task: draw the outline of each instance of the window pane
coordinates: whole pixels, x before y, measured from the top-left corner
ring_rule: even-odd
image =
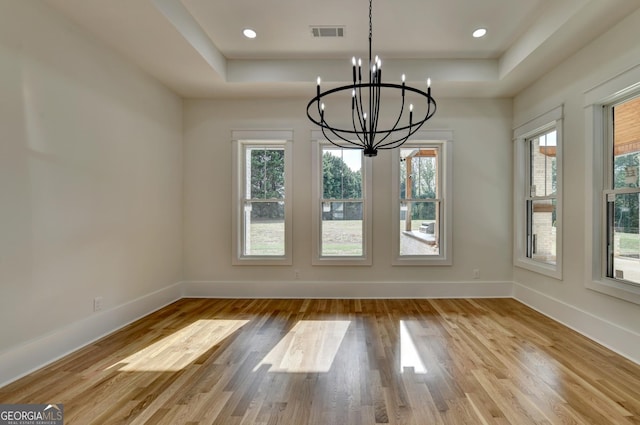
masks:
[[[640,154],[640,97],[618,105],[613,108],[614,132],[613,154],[614,168],[614,188],[634,187],[639,187],[638,173],[639,167],[638,155]]]
[[[556,204],[555,200],[543,200],[535,201],[532,202],[532,216],[530,239],[531,248],[530,250],[532,259],[545,263],[555,265],[556,261]]]
[[[400,206],[400,255],[439,255],[439,232],[438,211],[440,202],[402,202]]]
[[[399,179],[400,185],[400,233],[400,256],[420,256],[439,255],[439,215],[440,201],[415,201],[423,199],[437,199],[439,194],[438,181],[438,149],[430,147],[401,148],[400,155]]]
[[[362,202],[322,202],[322,239],[321,256],[363,256],[363,206]]]
[[[554,130],[531,140],[530,145],[530,167],[531,173],[530,178],[531,192],[530,196],[550,196],[556,192],[556,151],[557,145],[556,138],[557,132]]]
[[[245,205],[244,218],[244,255],[263,256],[281,256],[285,254],[285,215],[284,202],[247,202]]]
[[[614,244],[613,263],[613,277],[630,281],[640,283],[640,250],[639,217],[640,212],[638,207],[640,198],[640,194],[636,193],[631,193],[627,194],[618,194],[615,196],[614,209],[614,214],[612,226],[614,234],[613,237]]]
[[[400,195],[402,199],[433,199],[438,197],[438,193],[437,183],[438,179],[437,160],[437,149],[431,148],[416,148],[414,149],[402,149],[400,155],[401,159],[400,170]]]
[[[246,195],[248,199],[281,199],[285,197],[284,180],[284,148],[279,148],[252,147],[248,148],[247,163],[247,176],[246,181],[250,183]]]
[[[360,150],[353,150],[328,147],[324,147],[322,160],[323,168],[323,199],[362,199],[362,155]]]

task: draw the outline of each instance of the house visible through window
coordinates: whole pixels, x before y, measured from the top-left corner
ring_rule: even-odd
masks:
[[[563,107],[558,107],[518,127],[514,132],[515,154],[514,177],[514,265],[562,280],[562,121]]]
[[[585,93],[585,118],[586,160],[589,165],[584,172],[587,183],[585,198],[585,244],[588,272],[585,282],[587,288],[640,305],[640,200],[640,192],[638,174],[640,150],[640,67],[633,67],[594,87]]]
[[[440,251],[441,195],[439,185],[439,147],[415,147],[417,148],[401,149],[400,154],[400,247],[400,256],[427,255],[439,255]]]
[[[556,209],[557,201],[557,133],[556,128],[526,140],[527,157],[526,162],[528,169],[526,207],[526,257],[544,263],[555,265],[557,257],[557,213]]]
[[[629,282],[640,284],[640,182],[639,178],[640,156],[640,96],[609,106],[607,116],[610,131],[608,169],[608,188],[605,192],[606,212],[606,238],[607,242],[606,277]]]
[[[451,219],[452,215],[451,192],[452,159],[451,150],[451,132],[420,132],[425,141],[411,140],[393,152],[392,227],[394,265],[450,265],[452,261]],[[445,139],[439,141],[435,137]]]

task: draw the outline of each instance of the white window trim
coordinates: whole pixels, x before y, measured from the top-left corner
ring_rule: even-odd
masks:
[[[452,254],[453,202],[452,192],[453,184],[453,131],[447,130],[427,130],[415,133],[409,141],[405,143],[403,147],[432,145],[439,148],[440,155],[438,167],[443,177],[441,191],[442,207],[443,205],[440,235],[440,255],[434,256],[400,256],[400,211],[397,207],[400,197],[400,154],[399,149],[392,150],[392,189],[391,193],[392,207],[392,266],[449,266],[453,264]]]
[[[559,106],[514,129],[514,204],[513,208],[514,222],[514,231],[513,258],[514,266],[522,268],[560,280],[563,278],[563,148],[563,106]],[[556,198],[556,265],[548,264],[528,258],[525,251],[526,231],[526,217],[525,190],[527,179],[526,173],[527,167],[525,162],[527,157],[525,149],[526,140],[552,129],[556,129],[556,183],[557,187]]]
[[[607,139],[607,129],[603,110],[605,106],[629,96],[634,93],[640,93],[640,64],[623,72],[585,92],[585,137],[586,141],[585,210],[585,287],[592,290],[631,302],[640,304],[640,286],[604,277],[606,244],[604,204],[602,193],[605,189],[606,177],[606,169],[604,159],[606,155]]]
[[[292,200],[293,186],[293,171],[292,150],[293,130],[232,130],[232,161],[233,166],[232,179],[233,194],[232,207],[232,265],[292,265],[292,240],[293,204]],[[285,252],[283,256],[242,256],[242,233],[241,206],[243,199],[244,164],[242,158],[242,151],[246,145],[256,145],[255,141],[260,141],[260,145],[270,145],[284,146],[285,152]]]
[[[322,193],[322,178],[321,161],[322,155],[321,151],[323,146],[331,146],[320,130],[313,130],[311,135],[312,147],[312,219],[313,226],[312,233],[313,250],[312,265],[349,266],[371,266],[372,260],[372,159],[363,156],[363,219],[363,255],[346,257],[334,256],[321,256],[321,226],[320,201]]]

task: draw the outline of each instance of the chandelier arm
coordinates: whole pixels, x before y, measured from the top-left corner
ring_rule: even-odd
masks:
[[[375,120],[375,116],[373,116],[373,111],[372,107],[373,97],[372,76],[371,61],[370,59],[369,74],[369,82],[368,89],[369,93],[368,102],[368,115],[369,121],[367,126],[366,119],[364,123],[365,125],[363,129],[366,136],[365,139],[365,147],[370,148],[373,142],[374,129],[373,125]]]
[[[428,110],[424,118],[414,123],[402,127],[396,128],[389,130],[381,130],[380,133],[384,133],[396,131],[411,130],[419,123],[422,125],[434,115],[436,106],[435,100],[429,96],[427,107],[428,105]],[[421,92],[419,90],[415,89],[413,89],[417,92]],[[432,111],[430,110],[433,105],[434,110]]]
[[[352,108],[352,124],[355,131],[356,129],[356,115],[358,115],[358,122],[360,125],[360,120],[358,112],[356,107]],[[356,131],[355,134],[360,142],[363,147],[364,145],[364,141],[362,137],[361,136],[360,132]],[[357,101],[355,99],[355,95],[354,97],[354,101],[357,105]]]
[[[357,89],[355,98],[356,102],[355,103],[356,111],[358,115],[358,128],[354,125],[353,127],[357,135],[364,134],[365,130],[364,114],[362,100],[362,90],[363,84],[361,83],[357,85]],[[364,140],[360,139],[363,144],[364,146]]]
[[[376,145],[376,149],[392,149],[400,146],[405,143],[408,139],[410,137],[418,131],[426,121],[432,117],[435,112],[435,108],[436,104],[433,102],[434,109],[431,113],[431,101],[428,104],[428,109],[424,119],[416,123],[414,123],[409,126],[402,128],[404,129],[408,129],[408,133],[405,137],[394,140],[387,143],[381,144]],[[391,133],[389,132],[382,140],[386,139]],[[390,130],[393,131],[400,131],[401,129],[396,130]]]
[[[363,102],[362,101],[362,87],[367,85],[360,83],[358,86],[358,90],[357,97],[356,101],[357,105],[359,120],[358,119],[359,129],[354,127],[354,130],[357,135],[362,135],[361,141],[364,148],[367,144],[368,136],[366,129],[366,122]]]
[[[431,111],[431,103],[430,101],[428,110],[424,119],[412,125],[408,135],[403,139],[399,139],[394,142],[390,142],[376,147],[376,149],[393,149],[399,147],[407,141],[409,137],[416,133],[422,126],[422,125],[434,115],[436,111],[436,104],[437,103],[433,102],[433,111]]]
[[[327,137],[327,141],[333,145],[339,148],[344,149],[356,149],[360,150],[363,148],[359,145],[349,146],[345,146],[338,143],[334,141]]]
[[[404,101],[404,95],[402,99],[400,114],[399,112],[398,117],[391,130],[385,131],[387,134],[374,145],[374,148],[382,147],[386,146],[391,143],[395,143],[393,142],[383,143],[393,132],[397,131],[397,126],[399,123],[402,117],[404,109],[405,102]]]
[[[362,145],[359,144],[342,136],[332,128],[327,126],[322,126],[322,132],[325,139],[336,146],[343,148],[357,149],[361,148]],[[340,139],[346,143],[354,147],[348,146],[344,146],[337,143],[332,140],[326,134],[325,130],[329,130],[334,136]]]
[[[372,132],[374,135],[377,131],[380,115],[381,88],[381,77],[380,70],[378,70],[378,78],[377,83],[373,89],[375,96],[374,109],[371,114],[376,117],[372,122]],[[372,147],[375,148],[375,144],[372,136]]]

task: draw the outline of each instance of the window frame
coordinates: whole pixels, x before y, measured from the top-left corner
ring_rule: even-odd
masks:
[[[413,147],[437,148],[440,153],[438,165],[440,202],[441,207],[440,214],[441,220],[439,224],[440,246],[440,255],[400,255],[400,202],[400,148],[392,150],[392,179],[391,201],[392,209],[391,213],[392,261],[392,266],[451,266],[453,262],[453,240],[452,236],[453,218],[453,132],[448,130],[424,130],[415,133],[401,148]]]
[[[293,130],[232,130],[232,137],[232,222],[232,265],[292,265],[292,240],[293,204],[292,200],[293,186],[293,180],[292,176],[293,170],[292,150]],[[271,256],[265,255],[244,255],[244,220],[242,216],[244,208],[246,181],[245,156],[248,147],[261,147],[275,146],[284,148],[284,175],[285,195],[283,199],[285,215],[284,225],[285,227],[284,254]]]
[[[640,65],[633,67],[586,91],[584,95],[586,152],[585,217],[585,287],[592,290],[640,305],[640,286],[629,282],[606,277],[607,233],[606,206],[607,176],[608,168],[606,163],[609,159],[610,129],[606,114],[609,106],[640,94]]]
[[[561,105],[541,115],[514,129],[513,137],[514,145],[514,227],[513,264],[518,267],[560,280],[563,280],[563,106]],[[555,265],[536,260],[528,256],[528,218],[529,208],[528,201],[539,197],[532,197],[530,193],[531,188],[529,175],[530,167],[530,153],[528,149],[530,141],[535,138],[550,132],[555,129],[556,133],[556,259]]]
[[[361,150],[362,160],[362,173],[363,233],[363,254],[359,256],[321,256],[322,250],[321,228],[322,228],[321,200],[323,196],[322,153],[323,147],[337,147],[330,143],[319,130],[313,130],[311,135],[312,151],[312,219],[313,226],[312,233],[312,265],[343,266],[372,266],[372,221],[371,217],[372,205],[372,159],[364,156]]]

